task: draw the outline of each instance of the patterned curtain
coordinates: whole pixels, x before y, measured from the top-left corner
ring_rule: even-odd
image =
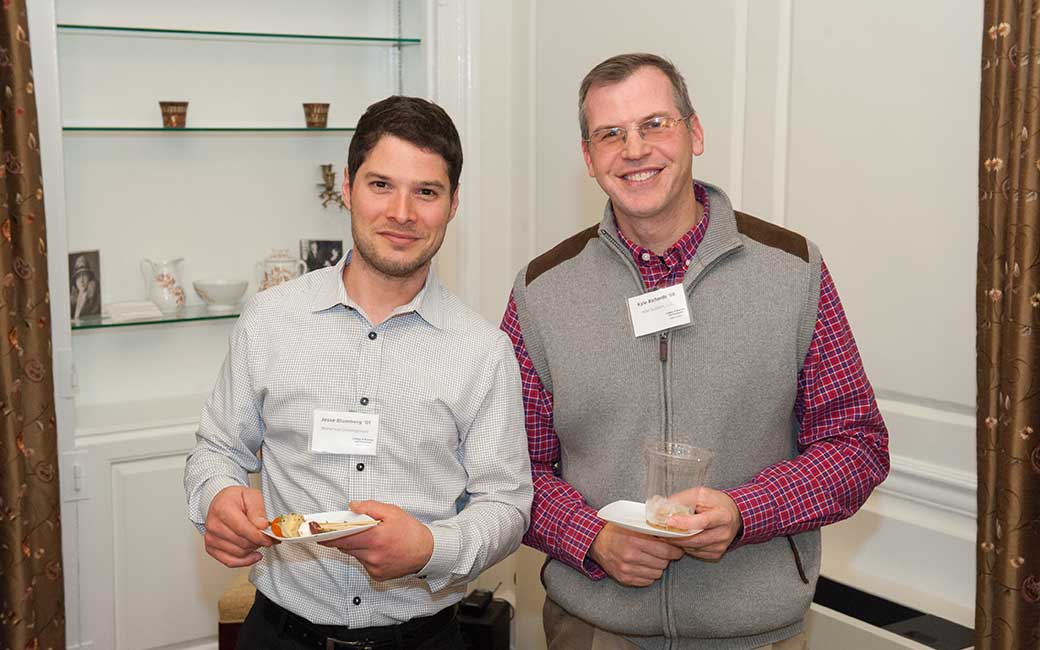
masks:
[[[1040,649],[1040,403],[1040,149],[1040,3],[1033,0],[986,0],[983,42],[979,172],[980,218],[977,272],[978,506],[976,620],[976,648],[980,650]]]
[[[0,216],[0,436],[0,648],[22,649],[65,648],[64,606],[57,441],[53,394],[46,240],[36,106],[34,97],[25,0],[3,0],[0,30]]]

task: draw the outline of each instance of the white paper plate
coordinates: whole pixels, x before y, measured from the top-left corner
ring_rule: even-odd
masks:
[[[274,534],[269,527],[261,531],[270,537],[286,542],[317,542],[337,539],[355,534],[371,528],[380,522],[366,515],[357,514],[347,510],[308,514],[304,515],[305,523],[300,526],[300,537],[281,537]],[[325,522],[365,522],[365,525],[359,525],[346,530],[325,532],[316,535],[311,533],[308,525],[310,521]]]
[[[655,528],[646,523],[645,516],[645,503],[621,500],[611,503],[599,510],[598,517],[628,530],[663,538],[671,538],[686,537],[698,533],[700,529],[681,532],[676,532]]]

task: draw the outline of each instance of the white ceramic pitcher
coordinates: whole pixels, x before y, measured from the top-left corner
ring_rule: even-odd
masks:
[[[169,260],[157,261],[152,261],[148,259],[142,259],[140,266],[142,274],[145,280],[148,298],[157,305],[162,313],[174,313],[183,307],[185,303],[185,293],[181,285],[180,276],[180,265],[184,258],[174,258]]]

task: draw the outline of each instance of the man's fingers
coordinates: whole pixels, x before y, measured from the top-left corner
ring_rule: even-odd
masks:
[[[683,552],[682,549],[676,547],[670,544],[662,544],[661,548],[665,554],[664,557],[668,560],[676,560],[682,557]]]
[[[256,563],[262,559],[262,555],[256,551],[243,558],[239,558],[219,551],[212,551],[209,553],[214,559],[231,568],[236,568],[249,566]]]
[[[250,546],[243,547],[223,539],[214,537],[206,539],[206,548],[218,551],[237,558],[243,558],[248,556],[256,551],[256,547]]]
[[[712,551],[705,549],[698,549],[700,550],[691,551],[687,552],[690,556],[700,560],[714,562],[720,560],[724,554],[725,548],[717,551]]]
[[[669,561],[679,559],[683,554],[682,550],[671,544],[654,540],[652,541],[648,540],[645,544],[639,547],[641,552],[656,559],[660,559],[665,566]]]
[[[227,518],[223,519],[223,523],[235,534],[241,538],[243,538],[255,546],[262,546],[267,547],[272,545],[272,539],[261,532],[261,529],[257,527],[258,521],[250,521],[249,517],[243,512],[237,511],[233,511]]]
[[[623,583],[632,586],[646,586],[658,580],[662,575],[665,567],[661,567],[656,569],[646,565],[624,565],[621,574]]]
[[[258,545],[253,543],[248,539],[238,534],[224,522],[218,519],[211,522],[207,522],[206,529],[206,538],[208,542],[210,538],[223,540],[228,543],[236,546],[242,548],[254,549]]]
[[[234,510],[223,514],[214,522],[207,521],[207,530],[212,522],[216,533],[222,537],[243,545],[261,546],[268,547],[272,545],[274,540],[261,532],[248,518],[244,512]]]
[[[260,491],[250,489],[242,491],[243,508],[246,518],[259,530],[266,528],[268,524],[264,504],[262,493]]]
[[[702,530],[706,527],[703,522],[706,520],[706,513],[699,513],[695,515],[684,515],[678,514],[670,516],[665,523],[670,527],[685,531]]]

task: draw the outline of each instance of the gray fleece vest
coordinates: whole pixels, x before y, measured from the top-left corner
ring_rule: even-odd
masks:
[[[683,280],[692,321],[687,327],[635,339],[627,309],[627,299],[645,292],[638,269],[617,236],[610,202],[602,223],[570,238],[521,269],[513,290],[527,350],[544,386],[554,395],[554,424],[561,446],[560,476],[577,489],[594,509],[620,499],[643,501],[645,479],[644,440],[667,440],[688,443],[716,452],[705,483],[720,490],[741,485],[765,467],[797,455],[798,424],[793,413],[797,382],[816,323],[821,265],[819,250],[802,236],[733,210],[724,192],[705,183],[710,207],[709,226]],[[801,631],[819,573],[820,539],[818,530],[730,550],[717,564],[686,557],[671,563],[662,579],[645,588],[628,588],[609,578],[594,582],[560,561],[548,560],[542,575],[548,596],[572,614],[648,649],[748,649],[781,640]]]

